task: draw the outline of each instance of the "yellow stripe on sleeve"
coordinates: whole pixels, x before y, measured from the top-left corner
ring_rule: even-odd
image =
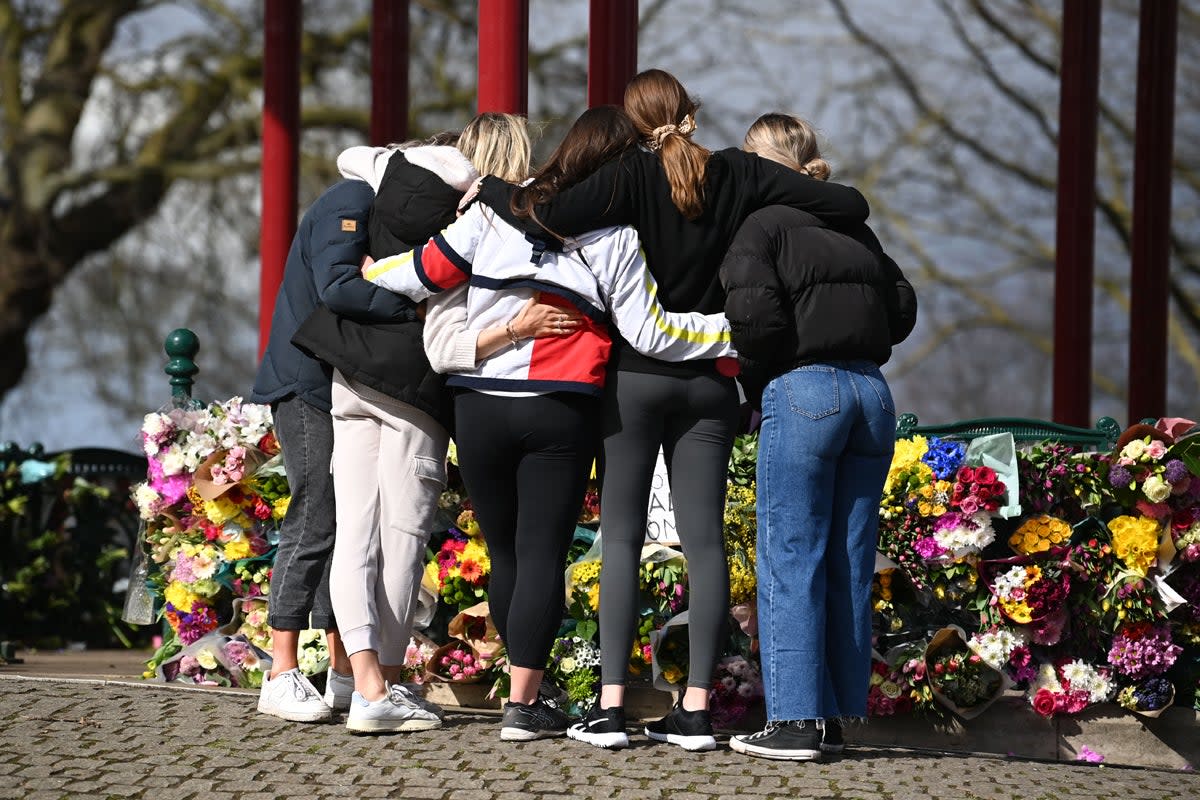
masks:
[[[396,256],[392,256],[375,262],[368,268],[364,274],[365,279],[372,282],[378,277],[398,268],[406,266],[411,264],[413,259],[413,251],[408,252]]]

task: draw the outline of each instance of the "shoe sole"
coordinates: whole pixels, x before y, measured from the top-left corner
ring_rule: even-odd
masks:
[[[431,720],[413,719],[401,720],[369,719],[367,720],[348,720],[346,724],[347,729],[352,733],[368,734],[424,731],[441,727],[441,720]]]
[[[606,749],[619,749],[627,747],[629,743],[628,735],[624,732],[594,733],[579,731],[569,728],[565,735],[570,739]]]
[[[714,737],[706,735],[690,736],[675,734],[662,734],[653,732],[646,727],[645,733],[650,739],[675,745],[685,750],[694,752],[701,751],[710,751],[716,749],[716,741]]]
[[[289,721],[305,723],[317,723],[331,721],[332,713],[327,707],[323,711],[293,712],[274,709],[263,703],[258,703],[257,710],[261,713]]]
[[[567,732],[564,730],[529,730],[521,728],[511,727],[505,727],[501,729],[500,738],[503,741],[521,742],[562,736]]]
[[[774,760],[804,761],[819,760],[821,756],[821,750],[802,749],[794,750],[782,750],[756,747],[735,737],[730,739],[730,748],[736,752],[747,755]]]

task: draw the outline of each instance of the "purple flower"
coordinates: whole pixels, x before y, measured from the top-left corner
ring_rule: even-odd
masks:
[[[1183,461],[1179,459],[1173,459],[1167,462],[1164,471],[1164,478],[1168,483],[1177,484],[1190,476],[1190,473]]]
[[[1154,626],[1147,623],[1135,623],[1123,627],[1113,638],[1108,660],[1120,673],[1135,680],[1162,674],[1174,664],[1183,647],[1172,643],[1170,629],[1166,626]]]
[[[193,643],[217,627],[218,621],[212,608],[200,605],[190,614],[181,614],[178,630],[179,639],[186,645]]]
[[[1123,489],[1128,487],[1132,481],[1132,475],[1128,469],[1120,465],[1113,465],[1110,469],[1108,477],[1111,486],[1118,489]]]

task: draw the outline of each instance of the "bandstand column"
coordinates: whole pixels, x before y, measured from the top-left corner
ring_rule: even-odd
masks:
[[[372,10],[371,41],[371,95],[370,140],[373,145],[380,146],[405,140],[408,135],[410,30],[409,21],[409,0],[374,0]]]
[[[259,339],[259,358],[265,350],[269,337],[276,295],[282,280],[287,255],[297,226],[299,129],[301,6],[290,0],[264,0],[263,98],[261,196]]]
[[[1166,414],[1172,168],[1178,5],[1177,0],[1142,0],[1140,5],[1138,71],[1134,168],[1128,392],[1128,424]]]
[[[478,0],[478,72],[477,111],[526,114],[528,110],[528,29],[529,0]]]
[[[587,102],[589,107],[608,104],[622,105],[625,87],[637,70],[638,0],[590,0],[589,14],[588,67]]]

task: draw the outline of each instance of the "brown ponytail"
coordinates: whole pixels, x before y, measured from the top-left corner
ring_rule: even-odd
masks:
[[[672,75],[662,70],[652,69],[641,72],[631,80],[626,89],[624,99],[625,108],[646,145],[658,154],[670,185],[673,203],[687,219],[695,219],[703,213],[705,171],[710,152],[692,140],[699,103],[688,96],[684,86]]]

